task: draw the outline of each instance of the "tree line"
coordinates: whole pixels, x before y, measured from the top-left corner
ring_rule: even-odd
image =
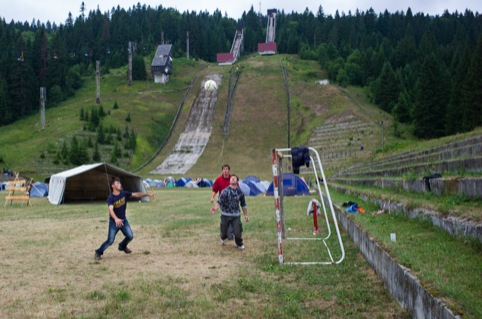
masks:
[[[330,15],[326,15],[321,5],[316,13],[306,10],[301,13],[280,11],[277,16],[276,42],[279,53],[298,54],[304,59],[316,60],[326,72],[330,80],[342,86],[353,85],[364,87],[374,103],[384,110],[392,114],[397,122],[411,124],[415,135],[421,138],[430,138],[467,131],[482,124],[482,15],[467,9],[464,13],[446,11],[436,16],[411,11],[375,13],[373,9]],[[33,22],[0,21],[0,119],[0,125],[5,125],[38,111],[39,86],[47,87],[47,107],[52,107],[61,101],[72,96],[82,85],[82,77],[94,74],[96,60],[101,61],[102,73],[127,64],[128,54],[127,42],[132,41],[136,43],[134,64],[143,65],[142,57],[152,57],[159,43],[172,43],[174,58],[187,56],[187,37],[189,31],[189,57],[214,62],[218,52],[229,52],[238,23],[244,27],[244,54],[256,52],[258,43],[265,41],[267,16],[255,12],[253,6],[237,20],[224,15],[218,10],[213,13],[191,11],[179,12],[173,8],[153,7],[139,4],[127,9],[116,7],[103,13],[98,9],[87,12],[82,2],[79,16],[75,17],[69,13],[64,24]],[[139,74],[138,79],[144,79],[146,74]]]

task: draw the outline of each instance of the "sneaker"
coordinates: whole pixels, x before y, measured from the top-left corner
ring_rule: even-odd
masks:
[[[129,254],[133,251],[131,250],[127,247],[126,247],[123,249],[121,249],[120,247],[118,248],[121,252],[122,251],[127,254]]]
[[[225,240],[221,239],[220,240],[221,245],[225,245]]]
[[[241,250],[244,250],[245,246],[243,245],[240,246],[236,245],[237,248]]]
[[[97,261],[102,259],[100,254],[99,254],[96,252],[95,251],[94,257],[95,261],[96,259]]]

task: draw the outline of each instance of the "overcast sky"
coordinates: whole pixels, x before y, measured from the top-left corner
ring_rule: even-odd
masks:
[[[199,0],[145,0],[141,1],[129,0],[85,0],[86,13],[97,8],[103,13],[117,6],[127,9],[138,3],[149,5],[154,8],[160,5],[166,8],[172,7],[181,12],[188,11],[207,11],[211,13],[217,9],[232,18],[239,19],[244,11],[248,12],[252,6],[257,13],[260,9],[264,15],[267,9],[275,8],[288,14],[293,11],[301,13],[307,8],[315,14],[321,4],[326,15],[334,15],[336,11],[348,13],[350,10],[354,14],[356,10],[365,11],[372,7],[377,14],[386,10],[391,13],[398,11],[406,12],[409,6],[413,13],[423,12],[432,15],[441,15],[446,9],[451,13],[457,11],[463,13],[467,8],[474,12],[482,13],[482,0],[418,0],[414,1],[402,0],[323,0],[307,0],[303,1],[273,0],[254,1],[250,0],[227,1]],[[15,0],[11,1],[1,0],[0,16],[8,23],[12,20],[31,23],[34,18],[44,23],[48,21],[64,24],[69,12],[71,12],[74,18],[80,15],[81,0]]]

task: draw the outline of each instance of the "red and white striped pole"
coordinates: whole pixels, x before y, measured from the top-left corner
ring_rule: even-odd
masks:
[[[272,149],[272,161],[273,183],[273,192],[275,209],[276,227],[277,231],[278,251],[278,258],[279,264],[283,264],[282,240],[282,231],[280,213],[280,200],[278,192],[278,183],[279,181],[277,165],[277,158],[276,149]]]
[[[312,202],[313,208],[313,220],[315,229],[314,233],[318,233],[320,232],[318,227],[317,216],[317,206],[316,201],[313,200]]]

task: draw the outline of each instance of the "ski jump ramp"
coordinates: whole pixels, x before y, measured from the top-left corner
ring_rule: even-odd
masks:
[[[193,167],[203,152],[209,140],[212,130],[212,125],[218,90],[210,91],[205,90],[204,85],[206,81],[211,80],[215,81],[219,89],[222,77],[220,74],[213,74],[205,77],[202,82],[197,96],[193,103],[190,113],[183,132],[180,136],[174,148],[164,162],[149,173],[156,174],[184,174]]]

